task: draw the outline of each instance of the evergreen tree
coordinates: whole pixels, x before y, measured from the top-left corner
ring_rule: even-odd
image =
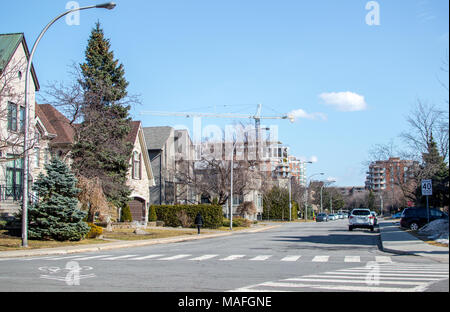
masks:
[[[433,194],[430,198],[429,204],[435,207],[449,206],[449,195],[448,191],[449,187],[449,168],[444,159],[439,153],[436,142],[431,134],[428,144],[428,152],[422,155],[423,162],[422,167],[422,174],[423,178],[430,179],[432,180]],[[419,184],[416,193],[417,194],[421,204],[424,204],[425,200],[421,195],[421,185]]]
[[[77,138],[72,151],[74,160],[73,169],[79,175],[89,178],[99,177],[102,182],[103,190],[108,200],[118,207],[124,207],[128,201],[131,192],[126,183],[132,149],[132,144],[127,139],[131,129],[130,125],[129,106],[124,105],[122,100],[128,95],[126,89],[129,83],[125,80],[123,65],[118,65],[118,61],[114,59],[114,55],[110,48],[110,41],[105,39],[103,31],[98,22],[91,34],[85,53],[85,63],[81,64],[82,78],[79,82],[84,89],[84,104],[82,108],[83,121],[77,130]]]
[[[77,181],[75,177],[70,171],[66,164],[57,158],[53,158],[50,163],[46,165],[47,175],[40,174],[32,189],[37,192],[39,201],[29,208],[29,221],[28,232],[30,238],[44,240],[51,239],[59,241],[77,241],[85,237],[91,228],[82,220],[87,214],[77,208],[78,203],[77,196],[80,190],[76,188]]]

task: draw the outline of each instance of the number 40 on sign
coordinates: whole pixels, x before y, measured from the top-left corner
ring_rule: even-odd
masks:
[[[422,191],[422,196],[431,196],[432,194],[432,180],[423,180],[421,181]]]

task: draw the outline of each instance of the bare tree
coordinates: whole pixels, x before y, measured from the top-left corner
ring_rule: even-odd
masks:
[[[5,151],[13,157],[0,158],[0,162],[6,162],[15,159],[23,158],[24,148],[24,132],[22,128],[21,120],[17,120],[18,114],[20,114],[21,105],[24,109],[24,90],[18,90],[18,81],[25,78],[23,73],[25,73],[27,64],[24,58],[15,62],[11,62],[2,69],[0,71],[0,125],[3,125],[0,129],[0,151]],[[32,150],[35,145],[35,137],[30,134],[28,143],[29,149],[27,150]],[[30,128],[34,128],[34,124],[30,122]],[[8,125],[9,120],[12,125]],[[9,128],[13,125],[14,129]]]
[[[428,145],[432,137],[433,137],[437,144],[441,156],[448,162],[449,142],[449,129],[448,112],[434,105],[429,105],[419,100],[406,119],[409,127],[408,131],[401,132],[400,136],[404,141],[409,149],[409,159],[419,160],[422,158],[422,154],[428,152]]]

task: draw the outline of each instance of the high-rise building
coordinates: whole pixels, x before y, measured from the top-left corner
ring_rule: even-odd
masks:
[[[369,170],[367,171],[367,175],[365,185],[366,189],[377,191],[382,191],[392,189],[397,185],[402,184],[408,183],[411,178],[412,169],[419,164],[415,161],[409,160],[402,160],[397,157],[392,157],[388,160],[372,162],[369,166]]]

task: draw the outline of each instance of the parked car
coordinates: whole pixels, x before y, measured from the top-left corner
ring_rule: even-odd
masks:
[[[401,216],[403,212],[403,211],[399,212],[398,212],[392,215],[393,220],[394,219],[398,219],[402,217]]]
[[[378,222],[377,216],[376,212],[372,211],[371,210],[371,214],[374,218],[374,225],[376,226]]]
[[[401,227],[410,229],[414,231],[418,230],[418,229],[427,224],[428,220],[427,211],[427,207],[413,207],[409,208],[406,208],[402,213],[400,221],[400,225]],[[430,214],[430,222],[439,219],[448,219],[448,215],[446,213],[434,208],[429,208]]]
[[[337,214],[337,215],[339,219],[343,219],[344,218],[344,214],[340,212]]]
[[[316,218],[316,222],[328,222],[329,219],[327,214],[325,213],[319,213]]]
[[[353,209],[349,217],[349,231],[351,231],[355,228],[367,228],[371,230],[372,231],[374,231],[374,218],[371,213],[372,212],[368,209],[360,208],[357,209]]]
[[[330,214],[329,216],[329,220],[336,220],[337,218],[338,217],[334,214]]]

